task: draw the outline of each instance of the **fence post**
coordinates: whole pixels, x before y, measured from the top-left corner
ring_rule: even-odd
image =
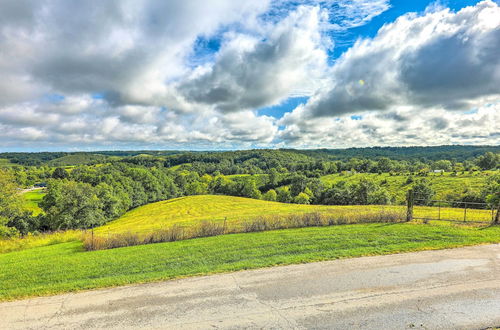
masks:
[[[464,220],[462,221],[466,222],[467,216],[467,204],[465,201],[464,206]]]
[[[498,225],[500,222],[500,202],[499,205],[498,204],[496,215],[493,223],[496,225]]]
[[[438,220],[440,220],[441,216],[440,218],[441,211],[440,213],[441,207],[441,203],[442,202],[438,201]]]
[[[413,220],[413,213],[414,197],[414,193],[413,189],[409,189],[407,193],[407,212],[406,221],[410,221]]]

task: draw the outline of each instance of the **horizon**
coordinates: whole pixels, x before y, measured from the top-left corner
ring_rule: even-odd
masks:
[[[110,1],[104,4],[99,1],[22,0],[0,3],[0,95],[0,152],[72,152],[158,150],[189,151],[225,151],[263,149],[295,149],[299,150],[458,145],[500,146],[500,0],[467,1],[463,0],[430,1],[376,0],[258,0],[246,3],[223,0],[217,2],[144,0],[132,2]]]
[[[500,145],[490,145],[486,144],[478,145],[466,145],[455,144],[451,145],[437,145],[415,146],[379,146],[357,147],[333,148],[321,147],[323,148],[288,148],[284,147],[278,148],[268,148],[264,147],[260,148],[236,149],[104,149],[82,150],[50,150],[28,151],[4,151],[0,149],[0,154],[19,153],[91,153],[95,152],[99,153],[104,152],[183,152],[227,152],[248,151],[259,150],[263,151],[267,150],[276,151],[319,151],[323,150],[328,151],[341,151],[357,149],[361,150],[366,149],[382,149],[397,148],[401,149],[420,148],[431,148],[454,147],[488,148],[500,148]]]

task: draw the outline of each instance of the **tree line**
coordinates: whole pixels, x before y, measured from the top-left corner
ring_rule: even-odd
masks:
[[[391,204],[396,202],[384,186],[366,178],[352,183],[342,181],[326,187],[319,178],[324,175],[346,171],[353,172],[384,173],[397,171],[406,172],[408,176],[407,187],[411,187],[429,204],[435,193],[425,175],[431,169],[465,171],[469,165],[448,160],[439,160],[426,163],[402,161],[381,157],[375,160],[356,158],[332,161],[312,159],[296,152],[266,151],[183,154],[170,155],[166,158],[148,155],[137,156],[92,166],[82,165],[70,168],[30,167],[17,167],[0,170],[0,236],[9,236],[31,232],[95,227],[117,218],[129,210],[148,203],[184,196],[206,194],[222,194],[289,203],[335,205]],[[33,216],[23,208],[18,188],[42,182],[47,186],[46,195],[40,205],[44,212],[38,216]],[[487,185],[479,192],[469,192],[456,196],[456,200],[498,203],[500,191],[500,175],[490,177]],[[488,152],[472,161],[469,170],[497,168],[500,164],[500,155]]]

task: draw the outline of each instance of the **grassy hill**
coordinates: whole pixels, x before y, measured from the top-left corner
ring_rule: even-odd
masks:
[[[460,193],[467,188],[472,190],[479,191],[485,183],[488,177],[494,174],[494,171],[479,172],[460,174],[453,176],[451,172],[442,173],[432,173],[425,177],[431,184],[436,193],[437,199],[445,199],[448,194]],[[376,174],[378,173],[355,173],[353,174],[332,174],[321,177],[322,183],[329,185],[343,181],[351,183],[357,182],[363,178],[367,178],[373,180],[381,186],[386,188],[392,196],[395,196],[397,201],[401,203],[405,198],[406,191],[410,188],[406,182],[408,175],[391,175],[388,173]],[[419,178],[415,176],[415,180]]]
[[[403,218],[406,210],[405,206],[387,205],[352,205],[346,206],[330,205],[306,205],[272,202],[239,197],[216,195],[198,195],[178,198],[144,205],[128,212],[121,217],[107,224],[96,229],[96,233],[115,233],[132,232],[136,233],[149,232],[176,224],[183,226],[192,226],[204,220],[208,220],[212,222],[226,222],[230,225],[237,225],[243,221],[262,216],[301,214],[318,212],[326,215],[351,217],[356,218],[372,215],[379,212],[397,212]],[[487,210],[468,210],[468,219],[480,221],[491,221],[491,213]],[[415,215],[421,216],[426,215],[433,217],[437,216],[437,207],[415,207]],[[461,219],[463,211],[461,209],[441,208],[441,214],[449,218]]]
[[[129,231],[136,232],[147,232],[176,224],[187,226],[206,220],[233,223],[265,215],[276,215],[299,214],[317,212],[325,213],[344,212],[372,212],[382,208],[395,209],[391,206],[336,206],[291,204],[265,201],[240,197],[217,195],[197,195],[178,198],[144,205],[128,212],[118,219],[96,229],[97,232],[108,232],[112,233]]]
[[[48,160],[47,165],[52,167],[61,166],[63,167],[68,166],[82,165],[93,164],[105,163],[107,161],[108,157],[98,154],[94,154],[77,153],[73,154],[66,155],[49,161]]]

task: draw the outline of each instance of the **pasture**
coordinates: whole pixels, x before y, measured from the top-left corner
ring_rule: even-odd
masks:
[[[45,195],[45,193],[42,189],[38,189],[36,190],[30,191],[23,193],[23,196],[25,201],[24,205],[27,210],[32,211],[35,216],[43,212],[39,205]]]
[[[96,233],[123,233],[127,232],[144,233],[169,227],[175,224],[183,226],[191,226],[208,219],[213,222],[222,222],[226,221],[228,225],[237,225],[243,221],[262,216],[284,215],[314,213],[335,216],[341,214],[347,217],[357,218],[383,212],[399,212],[403,218],[406,211],[406,206],[388,205],[350,205],[346,206],[330,205],[306,205],[272,202],[240,197],[217,195],[198,195],[178,198],[154,203],[139,207],[126,213],[121,217],[103,226],[96,228]],[[468,210],[468,220],[491,222],[491,210]],[[415,216],[422,217],[426,216],[434,217],[439,209],[432,207],[415,206],[414,210]],[[443,215],[451,218],[462,219],[462,210],[442,207],[440,211]]]
[[[450,172],[442,173],[431,173],[424,178],[428,180],[435,191],[437,199],[445,199],[447,195],[451,195],[462,192],[466,189],[478,191],[482,188],[485,183],[487,178],[495,173],[494,171],[485,171],[472,173],[467,172],[454,175]],[[411,187],[406,182],[409,175],[399,175],[387,173],[378,174],[376,173],[356,173],[350,174],[343,173],[328,175],[321,177],[321,181],[328,186],[341,181],[346,181],[350,183],[354,183],[364,178],[370,179],[382,187],[387,189],[391,196],[396,197],[396,202],[400,204],[404,202],[406,191]],[[413,176],[414,181],[421,177]]]

